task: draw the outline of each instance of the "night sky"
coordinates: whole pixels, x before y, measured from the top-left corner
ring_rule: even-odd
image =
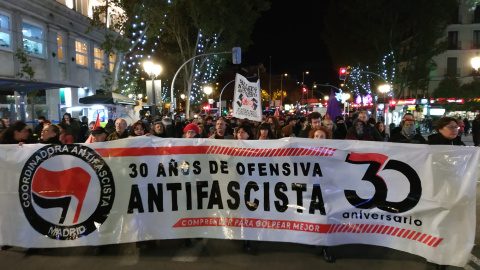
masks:
[[[302,81],[302,71],[308,71],[311,73],[305,77],[305,82],[309,88],[313,82],[320,83],[328,83],[336,85],[339,83],[337,72],[329,56],[327,48],[322,40],[323,18],[329,1],[309,1],[305,0],[297,1],[275,0],[271,5],[270,10],[264,13],[262,17],[258,19],[253,32],[252,37],[254,44],[243,53],[243,63],[246,65],[254,65],[262,62],[267,69],[269,69],[270,55],[272,58],[272,74],[288,73],[296,76],[298,81]]]

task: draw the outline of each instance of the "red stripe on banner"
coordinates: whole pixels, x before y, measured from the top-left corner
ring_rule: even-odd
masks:
[[[334,231],[331,233],[337,233],[339,230],[341,226],[341,224],[337,224]]]
[[[427,236],[427,234],[423,234],[417,241],[422,242],[425,237]]]
[[[405,229],[401,229],[398,233],[398,234],[395,235],[398,237],[400,237],[405,231]]]
[[[332,233],[335,229],[337,225],[338,224],[333,224],[335,225],[330,226],[328,233],[327,231],[328,234]]]
[[[342,229],[340,232],[342,232],[342,233],[347,231],[348,229],[348,225],[347,224],[343,224]]]
[[[417,232],[417,233],[412,240],[416,240],[421,234],[421,232]]]
[[[378,229],[377,230],[377,231],[373,232],[379,234],[380,234],[383,229],[384,229],[385,225],[380,225]]]
[[[410,231],[412,232],[408,235],[407,239],[410,239],[418,232],[414,231]]]
[[[385,234],[387,230],[388,231],[391,227],[389,226],[385,226],[383,230],[379,233],[384,234]]]
[[[437,247],[443,240],[443,238],[439,238],[441,239],[437,239],[439,240],[434,244],[433,243],[432,247]]]
[[[137,156],[146,156],[161,155],[200,154],[207,154],[208,146],[194,146],[196,147],[188,146],[174,146],[170,147],[141,147],[119,148],[100,148],[94,149],[103,157],[114,157]]]
[[[349,233],[353,231],[355,227],[353,224],[349,224],[348,227],[348,231],[347,229],[346,233]]]
[[[425,240],[421,242],[424,244],[425,244],[433,237],[431,235],[428,235],[428,237],[424,239]]]
[[[437,237],[433,237],[427,244],[427,245],[431,246],[438,238]]]
[[[395,228],[391,233],[390,235],[394,235],[401,229],[399,228]]]
[[[241,156],[256,157],[287,156],[303,156],[301,155],[310,156],[331,156],[337,150],[323,147],[319,148],[290,148],[268,149],[242,148],[238,148],[214,146],[172,146],[170,147],[142,147],[120,148],[100,148],[94,149],[103,157],[115,157],[138,156],[170,155],[208,154],[215,154]]]
[[[378,229],[379,225],[375,225],[371,232],[368,233],[373,233]]]
[[[361,224],[358,229],[356,233],[361,233],[363,229],[364,226],[366,226],[366,224]]]
[[[406,230],[405,233],[400,237],[405,238],[410,234],[411,230]]]
[[[368,228],[370,225],[371,224],[365,224],[366,226],[362,229],[361,233],[365,233]]]
[[[385,233],[385,234],[390,235],[391,233],[395,228],[396,227],[390,227]]]

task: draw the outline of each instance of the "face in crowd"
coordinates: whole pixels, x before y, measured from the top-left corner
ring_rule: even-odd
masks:
[[[314,134],[314,139],[326,139],[326,135],[324,131],[321,130],[317,130]]]
[[[116,120],[115,125],[116,132],[119,134],[121,134],[126,130],[127,126],[127,122],[122,118],[120,118]]]
[[[456,138],[458,136],[459,128],[458,124],[454,121],[451,121],[449,124],[438,130],[444,137],[450,140],[452,140]]]
[[[189,130],[184,134],[186,135],[185,138],[195,138],[195,137],[197,134],[198,133],[194,130]]]
[[[326,119],[323,121],[323,125],[328,128],[328,129],[332,131],[333,129],[333,121],[330,119]],[[313,121],[312,122],[313,124]]]
[[[367,114],[365,113],[360,113],[358,117],[358,119],[360,119],[363,123],[367,124],[369,118]]]
[[[224,134],[226,129],[226,124],[224,120],[222,119],[218,119],[216,124],[216,128],[217,134]]]
[[[269,131],[268,129],[261,129],[260,132],[259,140],[266,140],[268,139],[268,135]]]
[[[102,132],[103,133],[97,134],[99,133],[93,134],[92,135],[93,139],[92,140],[93,143],[100,142],[104,142],[107,137],[107,134]]]
[[[158,123],[156,124],[155,125],[155,132],[158,134],[162,134],[164,130],[162,124]]]
[[[237,139],[240,140],[248,140],[249,136],[249,135],[243,128],[239,128],[237,132]]]
[[[134,129],[134,131],[135,135],[140,136],[141,136],[145,134],[145,130],[142,125],[137,125]]]
[[[26,141],[28,139],[29,133],[28,126],[26,126],[21,130],[20,131],[14,130],[14,138],[15,140],[20,142],[22,141]]]
[[[57,134],[54,130],[53,126],[51,125],[47,125],[43,127],[41,134],[41,140],[46,141],[53,137],[57,136]]]

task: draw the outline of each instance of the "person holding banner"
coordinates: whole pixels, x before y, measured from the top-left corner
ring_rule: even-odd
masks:
[[[150,133],[149,128],[142,120],[139,121],[135,122],[132,126],[129,132],[129,137],[133,137],[142,136]]]
[[[371,128],[370,124],[366,124],[360,119],[358,118],[353,121],[353,126],[349,129],[349,133],[345,139],[348,140],[358,140],[375,141],[375,139],[369,132],[365,132],[365,130],[367,130]],[[368,126],[368,128],[365,127]]]
[[[47,144],[61,144],[60,137],[60,128],[58,125],[54,124],[46,124],[41,132],[40,143]]]
[[[328,129],[328,128],[324,126],[319,126],[321,127],[316,127],[310,130],[308,138],[315,139],[332,139],[332,131]]]
[[[461,139],[458,135],[459,131],[459,127],[458,123],[456,119],[452,117],[442,117],[437,121],[436,125],[436,129],[438,133],[428,136],[428,145],[458,145],[465,146]]]
[[[103,128],[99,126],[97,127],[95,127],[91,132],[92,138],[93,136],[92,143],[100,142],[104,142],[108,136],[108,135],[107,131]]]
[[[269,123],[264,122],[259,126],[257,136],[258,140],[262,140],[277,139],[277,138],[273,132]]]
[[[107,138],[107,141],[111,141],[129,137],[128,136],[127,123],[125,119],[121,118],[118,118],[115,122],[115,132],[111,133]]]
[[[187,125],[186,125],[183,131],[185,136],[185,138],[200,138],[199,133],[200,135],[200,130],[198,126],[195,124],[189,124]]]
[[[29,129],[26,123],[22,121],[15,121],[14,123],[0,133],[0,144],[19,144],[20,146],[27,142],[29,137]]]
[[[216,127],[215,133],[208,138],[210,139],[234,139],[233,135],[229,134],[226,133],[226,122],[225,118],[219,118],[216,123],[215,129]]]
[[[254,136],[252,128],[250,124],[242,122],[238,127],[236,139],[239,140],[253,140],[254,138]]]
[[[307,117],[307,124],[306,128],[299,133],[298,137],[304,138],[308,138],[309,137],[309,133],[311,130],[321,126],[322,122],[322,117],[320,113],[316,112],[311,112]]]

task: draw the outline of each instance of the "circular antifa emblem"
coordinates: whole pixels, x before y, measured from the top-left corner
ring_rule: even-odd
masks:
[[[100,155],[88,147],[76,144],[67,144],[63,145],[48,145],[35,152],[26,162],[21,173],[19,185],[19,195],[21,204],[27,219],[33,228],[40,233],[53,239],[64,240],[72,240],[88,235],[97,229],[107,218],[111,210],[115,195],[114,179],[110,169]]]

